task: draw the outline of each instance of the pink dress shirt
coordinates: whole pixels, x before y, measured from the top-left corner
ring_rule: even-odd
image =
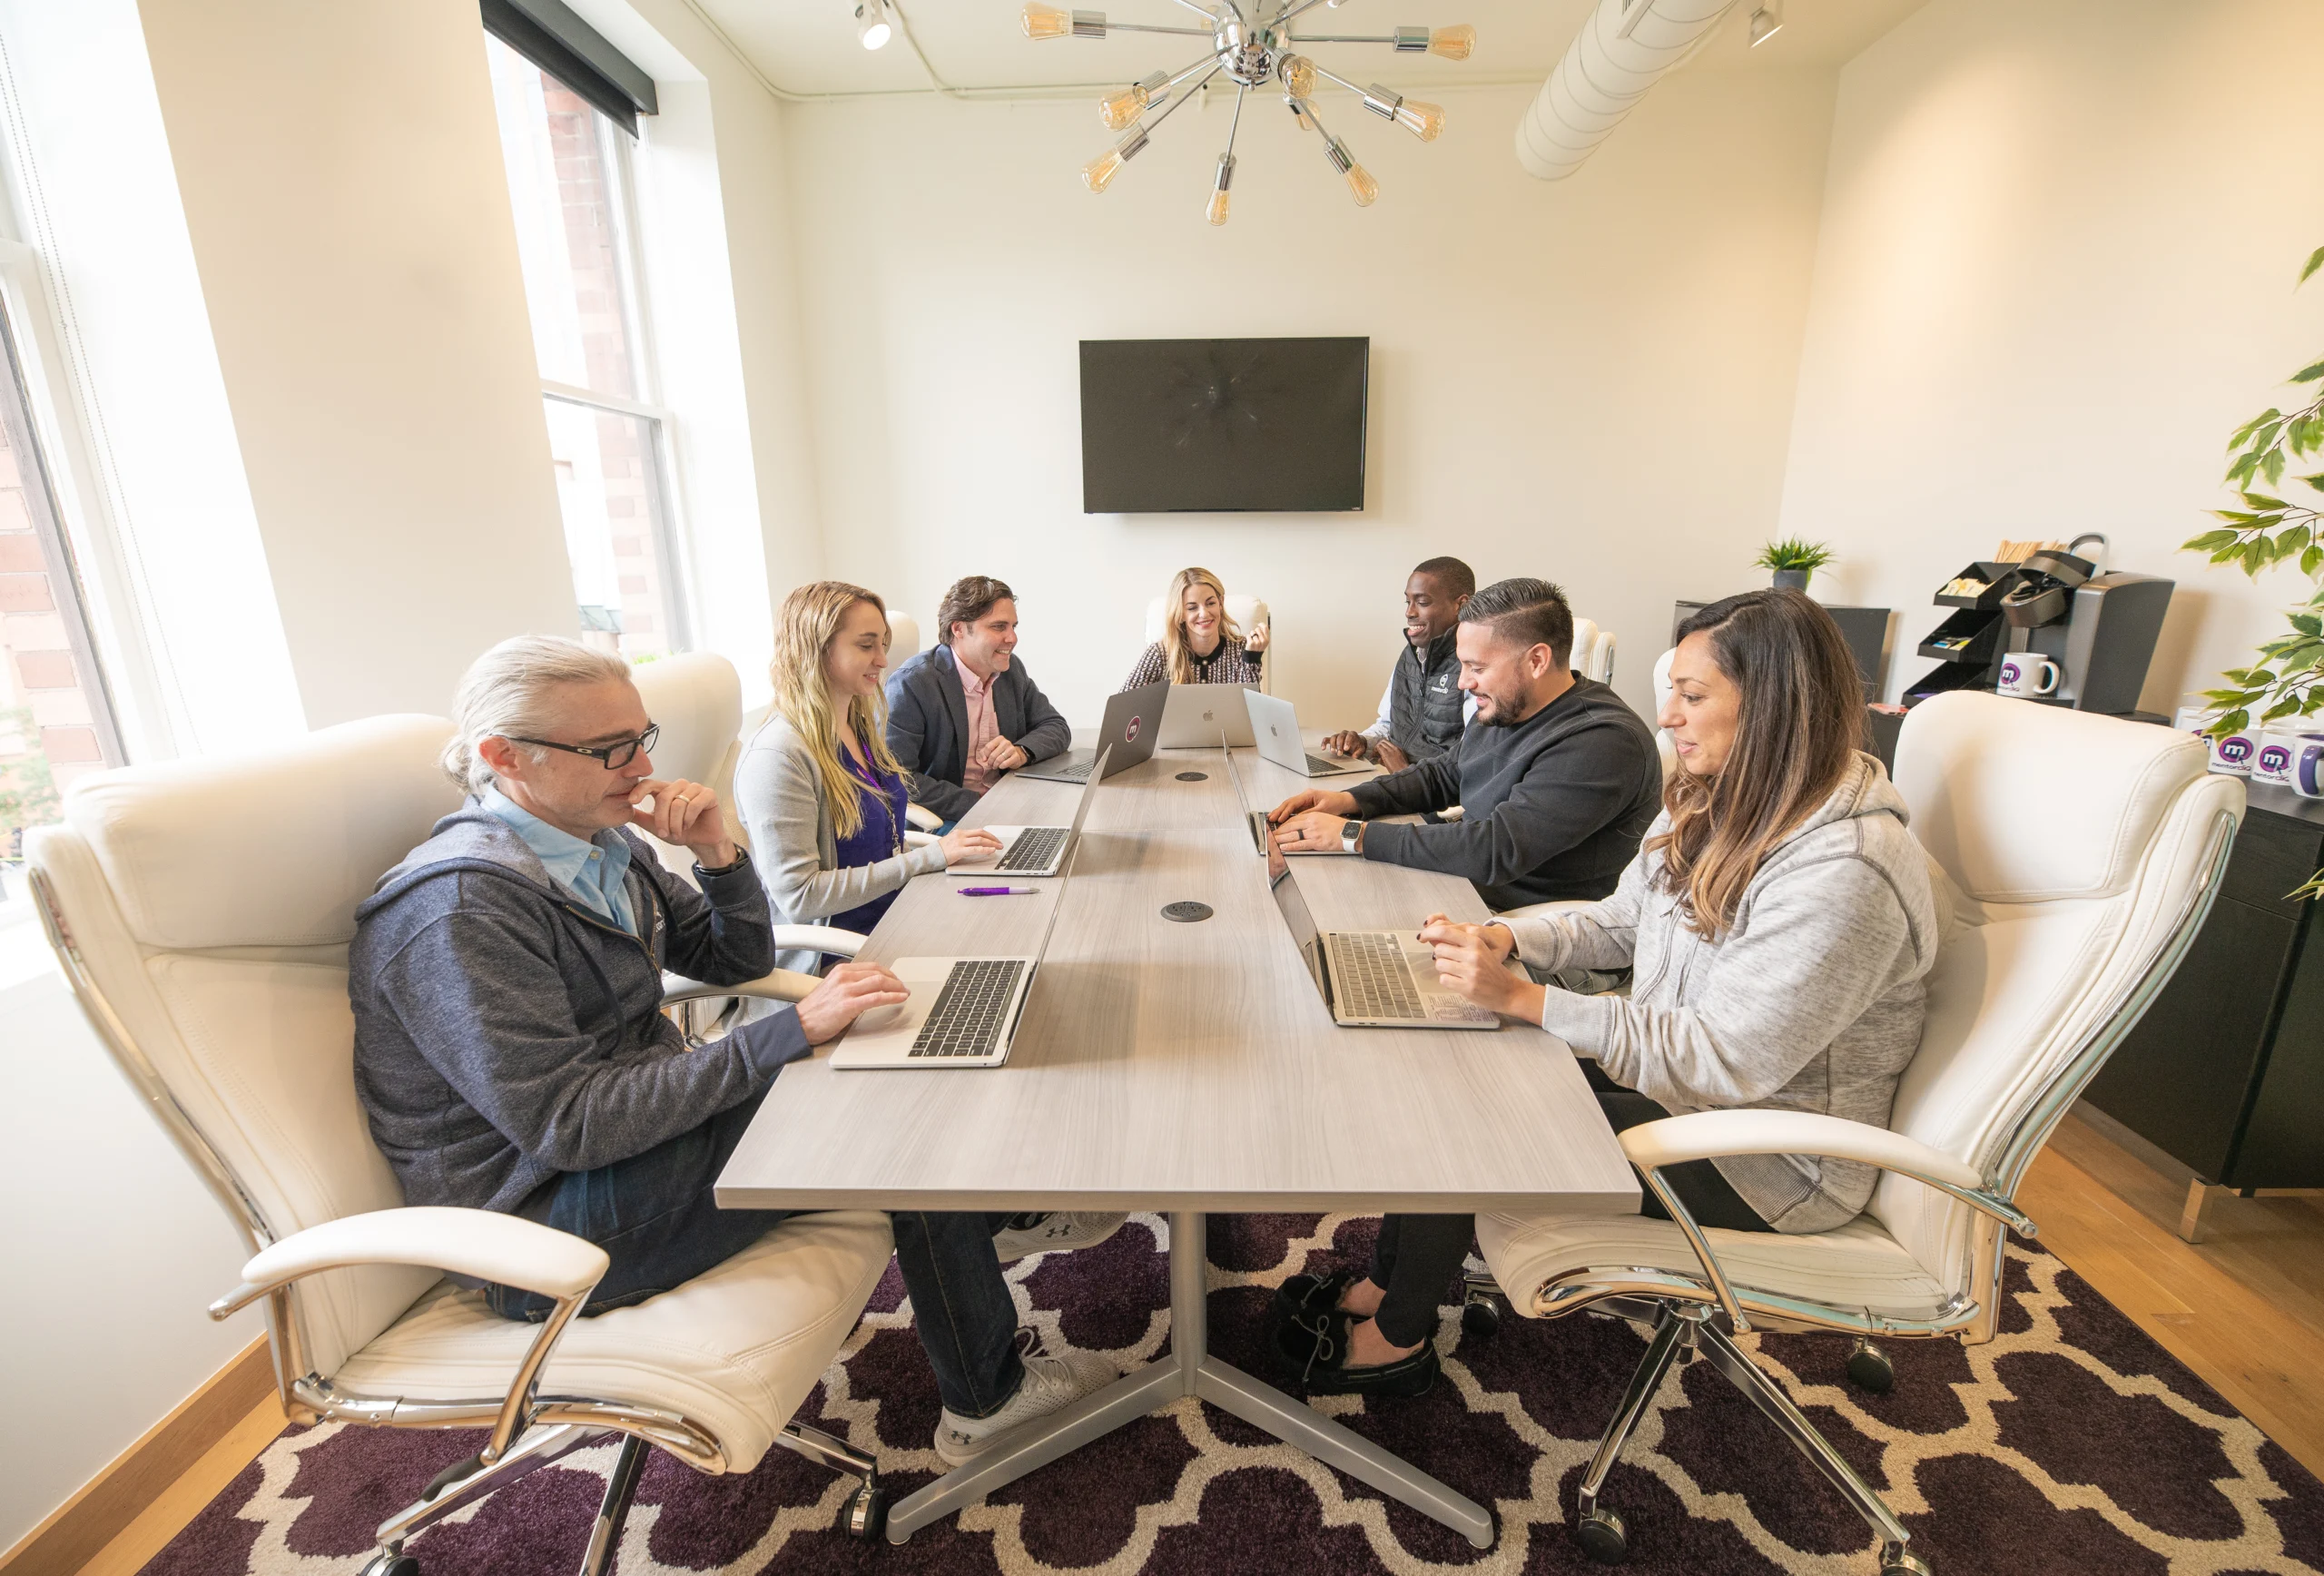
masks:
[[[969,723],[967,757],[963,773],[963,786],[978,794],[986,792],[1000,774],[979,763],[978,756],[987,744],[1000,736],[990,679],[978,677],[965,663],[954,662],[962,686]]]

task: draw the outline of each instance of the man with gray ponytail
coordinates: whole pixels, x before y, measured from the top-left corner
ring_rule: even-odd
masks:
[[[769,901],[715,794],[701,784],[651,775],[655,729],[622,661],[568,640],[524,635],[488,650],[460,682],[445,768],[471,795],[359,905],[349,962],[357,1086],[373,1136],[410,1203],[512,1212],[597,1243],[612,1260],[584,1314],[644,1302],[749,1247],[784,1217],[781,1212],[719,1210],[712,1186],[782,1068],[840,1034],[864,1010],[906,1000],[901,982],[874,963],[842,963],[801,1001],[694,1049],[660,1010],[664,969],[723,986],[761,978],[774,966]],[[993,1246],[997,1221],[975,1215],[898,1214],[892,1221],[899,1259],[947,1409],[984,1431],[1049,1410],[1113,1376],[1102,1359],[1019,1357],[1013,1302]],[[487,1301],[503,1317],[540,1320],[548,1303],[518,1288],[489,1285]],[[694,854],[693,886],[663,867],[639,831]]]

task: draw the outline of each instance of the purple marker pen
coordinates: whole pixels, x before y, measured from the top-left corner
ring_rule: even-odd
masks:
[[[978,897],[1007,895],[1037,895],[1039,889],[1003,887],[966,887],[954,889],[957,895]]]

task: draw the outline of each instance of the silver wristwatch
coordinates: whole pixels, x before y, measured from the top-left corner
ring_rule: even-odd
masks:
[[[1343,852],[1353,854],[1359,852],[1359,841],[1364,822],[1356,819],[1344,820],[1341,839]]]

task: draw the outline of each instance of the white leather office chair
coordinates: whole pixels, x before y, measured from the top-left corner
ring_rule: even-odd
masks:
[[[662,730],[651,755],[656,777],[699,782],[719,793],[722,780],[729,791],[739,754],[742,713],[740,676],[728,660],[714,653],[685,653],[635,665],[631,675],[648,715]],[[644,832],[666,866],[691,882],[692,855]],[[740,816],[733,813],[731,793],[722,792],[720,803],[731,829],[740,834]]]
[[[891,639],[888,655],[891,669],[900,665],[921,649],[921,629],[915,616],[891,608],[888,614]]]
[[[1591,620],[1575,617],[1574,635],[1568,665],[1573,672],[1601,683],[1611,684],[1614,668],[1615,639],[1610,632],[1603,630]]]
[[[1277,662],[1277,649],[1268,606],[1264,600],[1249,596],[1231,594],[1225,598],[1227,616],[1246,637],[1257,625],[1265,625],[1269,630],[1269,645],[1261,666],[1261,692],[1272,694]],[[1146,610],[1143,640],[1149,645],[1163,639],[1165,622],[1165,598],[1157,596],[1150,600]]]
[[[354,1087],[346,960],[356,904],[460,797],[435,765],[451,726],[440,718],[393,715],[343,725],[244,757],[135,767],[84,779],[66,795],[64,822],[31,837],[31,886],[67,978],[98,1037],[243,1236],[253,1256],[213,1317],[263,1299],[282,1404],[293,1421],[492,1431],[481,1453],[448,1468],[421,1500],[387,1518],[365,1576],[414,1576],[403,1543],[428,1525],[573,1451],[619,1434],[624,1443],[582,1568],[586,1576],[608,1568],[650,1444],[707,1473],[748,1472],[778,1443],[861,1480],[843,1512],[860,1535],[876,1535],[883,1507],[872,1458],[789,1420],[850,1333],[892,1252],[884,1216],[834,1212],[790,1219],[743,1253],[670,1293],[593,1318],[574,1317],[608,1262],[596,1246],[526,1219],[478,1210],[403,1207],[399,1185],[372,1142]],[[449,1270],[556,1299],[543,1325],[503,1321],[444,1277]]]
[[[2061,1117],[2168,980],[2211,907],[2244,803],[2238,781],[2209,774],[2202,742],[2163,728],[1978,694],[1941,694],[1915,710],[1903,730],[1895,780],[1913,810],[1912,829],[1949,882],[1957,921],[1928,979],[1928,1015],[1920,1049],[1901,1080],[1887,1129],[1814,1114],[1756,1110],[1699,1112],[1643,1125],[1619,1135],[1626,1153],[1675,1218],[1481,1215],[1478,1242],[1498,1284],[1525,1315],[1550,1318],[1592,1307],[1654,1326],[1647,1354],[1581,1485],[1576,1534],[1591,1556],[1611,1563],[1626,1550],[1623,1522],[1596,1496],[1676,1355],[1690,1347],[1750,1397],[1852,1502],[1879,1535],[1884,1572],[1925,1571],[1895,1516],[1731,1336],[1747,1329],[1839,1333],[1857,1342],[1849,1374],[1866,1388],[1886,1389],[1888,1365],[1870,1336],[1992,1339],[1998,1327],[2004,1226],[2034,1232],[2012,1201],[2026,1167]],[[1659,1169],[1697,1158],[1799,1152],[1859,1160],[1885,1170],[1865,1215],[1832,1233],[1793,1236],[1699,1229],[1658,1181]]]

